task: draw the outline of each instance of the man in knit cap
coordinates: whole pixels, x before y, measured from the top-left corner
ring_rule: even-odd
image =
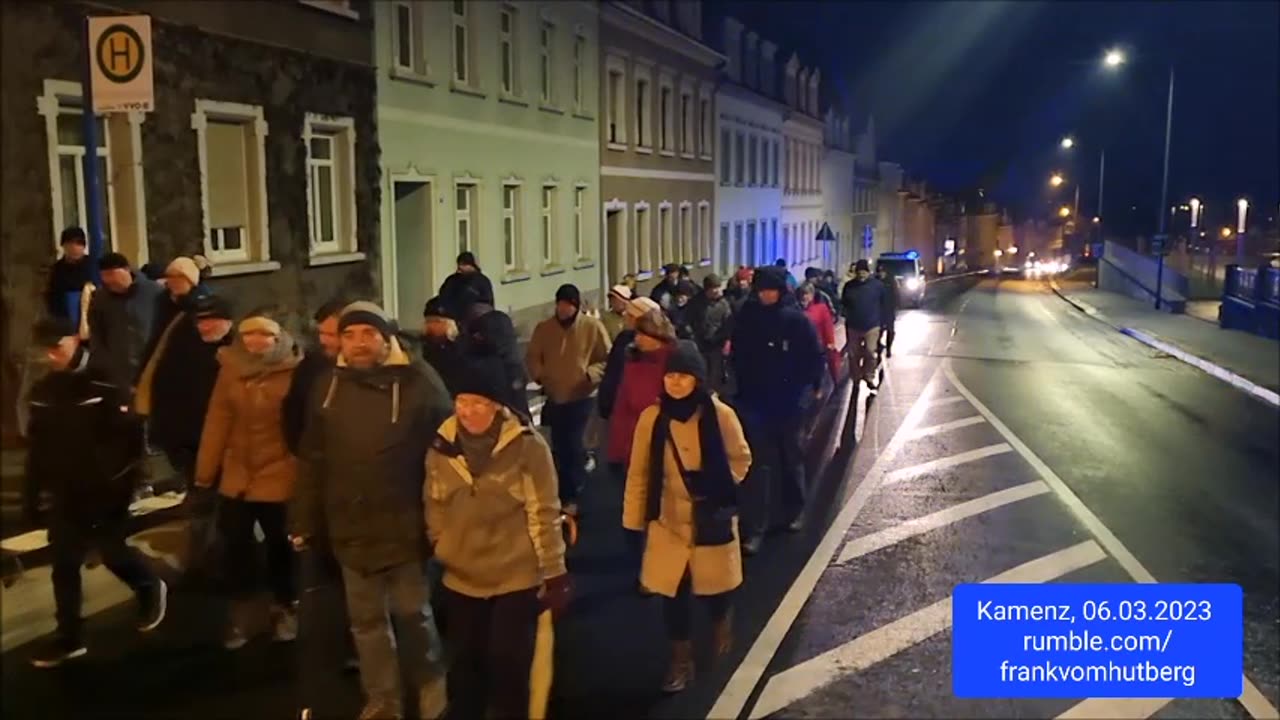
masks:
[[[434,297],[426,302],[423,312],[423,337],[421,346],[423,358],[441,377],[451,394],[455,394],[458,382],[467,365],[465,342],[456,319],[452,317],[440,297]]]
[[[551,443],[560,485],[560,499],[569,515],[577,515],[577,495],[584,484],[586,455],[584,437],[592,407],[591,395],[602,380],[612,343],[600,319],[580,313],[581,299],[579,288],[571,284],[564,284],[556,291],[555,315],[537,324],[527,348],[526,360],[529,376],[542,386],[547,398],[542,414],[542,422],[551,428]]]
[[[442,421],[451,414],[449,395],[436,372],[404,350],[396,336],[394,322],[373,302],[354,302],[343,310],[339,318],[340,352],[334,368],[316,382],[298,458],[298,478],[289,522],[294,548],[303,549],[323,529],[342,569],[347,602],[367,703],[360,718],[400,718],[404,705],[400,678],[405,677],[425,719],[439,717],[444,707],[443,681],[424,571],[426,530],[422,510],[423,469],[428,444]]]

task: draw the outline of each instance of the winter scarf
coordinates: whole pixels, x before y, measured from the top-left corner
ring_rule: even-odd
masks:
[[[731,471],[711,393],[701,386],[684,399],[672,398],[664,392],[660,399],[659,413],[654,424],[650,447],[650,484],[647,500],[647,520],[654,521],[660,516],[662,491],[665,480],[665,451],[669,443],[669,428],[672,421],[686,422],[701,410],[698,420],[698,432],[702,466],[698,471],[684,471],[682,480],[694,504],[694,545],[707,546],[722,545],[732,541],[731,530],[727,527],[737,508],[737,489]],[[672,443],[672,452],[677,456],[677,464],[684,468],[677,449]]]
[[[484,473],[489,464],[498,441],[506,419],[506,413],[500,411],[495,417],[489,428],[480,434],[475,435],[467,431],[459,421],[458,426],[457,443],[465,458],[468,468],[474,477],[478,477]]]

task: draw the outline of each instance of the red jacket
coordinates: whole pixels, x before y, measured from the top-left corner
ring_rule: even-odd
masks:
[[[823,350],[827,357],[829,370],[834,381],[838,381],[840,360],[839,351],[832,348],[835,344],[835,333],[834,318],[830,309],[825,303],[815,301],[803,310],[814,327]]]
[[[611,463],[628,464],[630,460],[633,438],[640,415],[645,409],[657,402],[663,390],[663,378],[668,357],[672,351],[673,345],[667,345],[657,350],[645,353],[628,349],[629,356],[624,364],[615,402],[609,420],[609,434],[607,452],[607,460]]]

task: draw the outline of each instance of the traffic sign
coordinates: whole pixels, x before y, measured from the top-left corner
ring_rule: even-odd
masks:
[[[815,240],[819,242],[835,242],[836,238],[833,232],[830,228],[828,224],[824,222],[817,234]]]
[[[94,113],[137,111],[150,111],[154,109],[154,94],[151,19],[146,15],[129,16],[101,16],[88,18],[87,51],[90,56],[89,69]]]
[[[863,234],[863,247],[866,249],[870,249],[874,243],[874,230],[872,226],[868,224],[869,225],[864,225]]]

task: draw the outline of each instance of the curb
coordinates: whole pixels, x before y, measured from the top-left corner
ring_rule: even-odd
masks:
[[[1113,324],[1099,311],[1091,305],[1063,292],[1059,285],[1054,280],[1050,280],[1049,284],[1052,290],[1062,299],[1072,305],[1085,314],[1101,321],[1119,330],[1122,329]]]

